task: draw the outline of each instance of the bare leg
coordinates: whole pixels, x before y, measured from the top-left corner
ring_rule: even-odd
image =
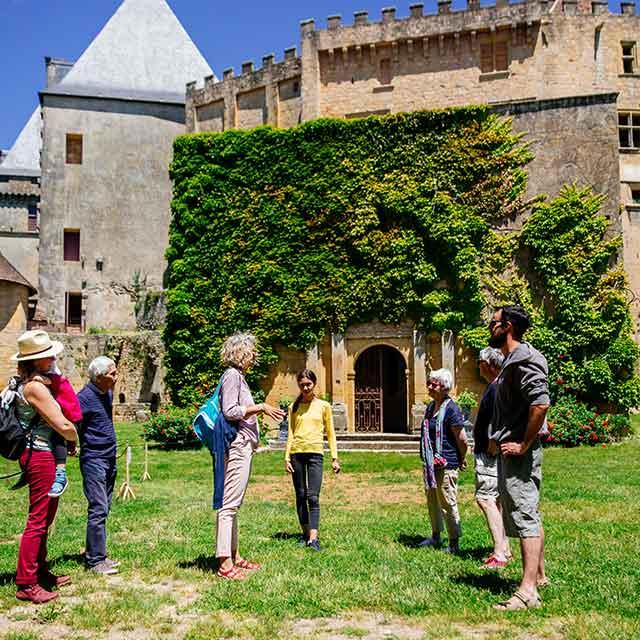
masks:
[[[494,500],[485,500],[477,499],[477,502],[487,521],[488,528],[494,543],[494,551],[493,555],[499,560],[506,561],[508,549],[508,543],[505,535],[499,503]]]
[[[541,537],[540,535],[541,544],[538,567],[537,572],[537,583],[546,583],[547,579],[545,571],[544,548],[544,530],[541,525]]]
[[[310,541],[317,540],[318,536],[318,529],[311,529],[309,530],[308,531],[308,541]]]
[[[532,597],[537,595],[537,577],[539,568],[542,545],[542,537],[537,537],[521,538],[520,541],[522,554],[523,568],[523,575],[521,584],[519,590],[526,595]]]

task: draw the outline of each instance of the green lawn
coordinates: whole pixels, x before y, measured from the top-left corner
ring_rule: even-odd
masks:
[[[241,511],[241,545],[246,556],[265,565],[244,584],[219,581],[214,574],[214,514],[211,509],[211,460],[206,452],[150,450],[150,482],[141,483],[142,449],[135,449],[132,473],[135,502],[115,501],[110,522],[110,554],[122,562],[120,577],[102,578],[86,575],[80,562],[84,541],[85,507],[76,459],[70,462],[71,486],[63,497],[49,548],[55,571],[71,573],[74,583],[55,604],[39,608],[21,605],[14,598],[13,578],[19,538],[26,514],[27,491],[9,492],[9,481],[0,484],[0,639],[22,640],[44,638],[134,638],[440,638],[640,638],[638,599],[640,592],[640,439],[610,447],[545,451],[543,501],[550,586],[543,593],[544,608],[534,612],[494,613],[492,605],[513,591],[520,569],[519,560],[500,576],[483,572],[478,565],[488,550],[488,534],[473,498],[473,472],[462,473],[460,497],[464,534],[462,559],[413,546],[430,531],[417,457],[396,454],[344,453],[342,474],[336,478],[326,473],[322,496],[321,555],[297,547],[293,534],[297,532],[292,487],[283,473],[282,453],[257,454],[246,501]],[[122,425],[119,440],[140,444],[138,425]],[[14,469],[10,463],[1,460],[0,474]]]

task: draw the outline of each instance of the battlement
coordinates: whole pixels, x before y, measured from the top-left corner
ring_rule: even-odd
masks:
[[[316,28],[315,19],[302,20],[300,24],[302,38],[315,34],[328,40],[339,35],[344,38],[348,38],[349,34],[361,36],[365,34],[372,38],[383,36],[387,39],[393,39],[405,35],[409,35],[417,29],[422,33],[425,29],[439,33],[445,33],[453,29],[466,30],[481,28],[496,22],[503,23],[515,20],[539,20],[545,15],[557,14],[574,15],[600,15],[609,13],[608,0],[528,0],[523,2],[511,3],[507,0],[495,0],[495,4],[481,7],[480,0],[467,0],[466,9],[452,11],[452,0],[437,0],[437,13],[425,13],[423,2],[409,5],[409,16],[398,17],[396,7],[386,7],[382,9],[379,21],[370,21],[368,11],[358,11],[353,13],[353,24],[343,24],[341,15],[335,14],[327,17],[326,28]],[[631,0],[624,0],[620,3],[621,13],[610,15],[619,17],[636,16],[636,2]]]
[[[222,97],[225,91],[225,87],[230,85],[237,91],[246,91],[269,82],[277,82],[299,76],[301,72],[301,60],[297,53],[297,47],[290,47],[285,49],[283,59],[277,63],[275,53],[266,54],[262,59],[262,67],[254,68],[254,61],[249,60],[242,63],[239,75],[235,75],[234,67],[224,68],[222,80],[218,80],[213,76],[209,76],[204,79],[204,88],[198,88],[196,82],[191,82],[186,85],[187,98],[196,103],[206,100],[214,100]]]

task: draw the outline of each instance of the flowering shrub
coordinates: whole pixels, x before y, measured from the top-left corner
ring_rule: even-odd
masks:
[[[563,396],[550,409],[547,416],[548,421],[549,433],[545,438],[546,444],[570,447],[586,444],[593,445],[604,444],[624,438],[630,433],[630,423],[628,415],[600,414],[585,404],[569,396]]]
[[[192,427],[192,422],[195,416],[195,410],[170,406],[160,410],[157,414],[153,415],[143,426],[144,437],[148,440],[157,442],[168,447],[197,447],[202,446]]]

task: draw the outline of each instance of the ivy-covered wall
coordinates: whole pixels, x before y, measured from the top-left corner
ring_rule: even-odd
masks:
[[[552,202],[527,203],[524,198],[530,152],[506,121],[482,106],[353,120],[317,120],[286,131],[268,128],[178,137],[171,172],[174,183],[173,217],[170,233],[166,328],[167,380],[174,401],[181,404],[197,400],[210,391],[220,373],[218,350],[225,337],[238,329],[251,330],[260,337],[262,360],[252,373],[253,383],[259,381],[277,357],[276,345],[308,349],[329,330],[340,332],[350,325],[375,319],[392,324],[408,318],[426,330],[453,329],[477,347],[486,340],[483,312],[494,302],[520,301],[530,307],[537,323],[531,337],[551,359],[555,392],[594,394],[588,400],[626,406],[637,403],[637,379],[633,372],[637,355],[629,341],[629,314],[624,292],[624,274],[614,266],[619,241],[605,239],[606,221],[598,215],[599,198],[570,187]],[[498,231],[503,225],[532,207],[535,211],[519,234]],[[608,384],[588,385],[594,366],[601,368],[602,357],[609,366]],[[624,380],[626,400],[621,403],[617,389]],[[571,337],[578,331],[583,339],[579,344]]]

